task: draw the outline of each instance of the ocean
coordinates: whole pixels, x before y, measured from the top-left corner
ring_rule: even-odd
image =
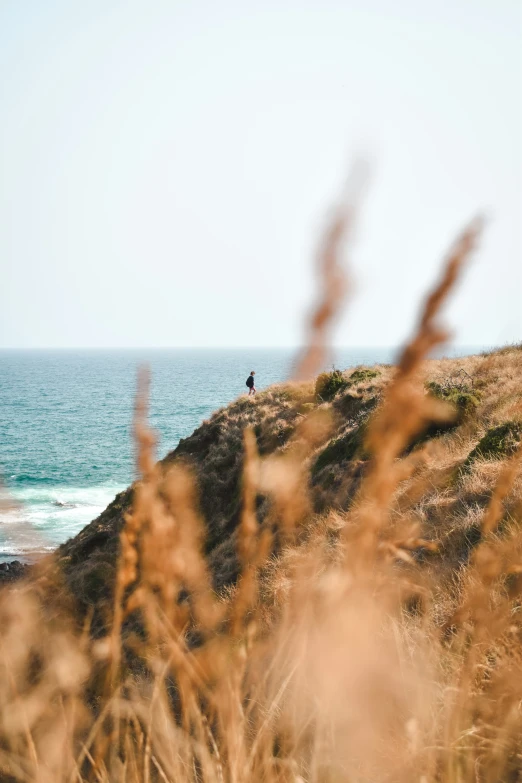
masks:
[[[102,511],[117,493],[129,485],[135,477],[132,420],[138,367],[146,362],[151,370],[150,423],[158,436],[157,456],[161,459],[215,411],[246,392],[245,379],[253,368],[256,372],[256,387],[260,390],[275,382],[286,380],[296,354],[286,350],[157,350],[67,351],[0,351],[0,471],[3,485],[0,489],[0,562],[13,559],[31,560],[39,553],[52,550],[79,531]],[[384,349],[337,350],[333,358],[335,366],[345,369],[356,365],[394,361],[394,350]]]

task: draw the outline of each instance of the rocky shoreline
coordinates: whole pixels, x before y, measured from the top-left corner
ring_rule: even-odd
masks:
[[[0,587],[4,584],[16,581],[24,577],[29,571],[31,564],[27,563],[23,563],[18,560],[14,560],[9,562],[0,563]]]

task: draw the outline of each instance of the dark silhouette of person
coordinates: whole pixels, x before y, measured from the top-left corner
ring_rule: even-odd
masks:
[[[248,396],[255,395],[256,393],[256,389],[254,383],[254,381],[255,371],[252,371],[247,379],[246,384],[249,389]]]

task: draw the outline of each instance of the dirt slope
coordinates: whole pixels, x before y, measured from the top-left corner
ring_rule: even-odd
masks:
[[[235,538],[241,507],[241,487],[243,460],[243,433],[246,426],[254,430],[260,455],[284,455],[297,436],[298,427],[314,410],[329,412],[333,423],[331,433],[304,457],[309,471],[310,521],[330,508],[345,509],[350,503],[370,455],[365,452],[364,439],[365,423],[376,407],[394,370],[388,365],[324,374],[313,384],[286,384],[272,387],[251,399],[243,397],[217,412],[161,461],[164,469],[179,459],[192,466],[198,481],[200,510],[207,527],[206,550],[217,591],[233,581],[237,574]],[[486,354],[456,359],[432,360],[426,366],[425,391],[447,401],[454,409],[453,420],[432,425],[407,451],[420,455],[415,470],[401,485],[396,501],[397,509],[421,521],[425,539],[437,542],[438,552],[427,556],[430,566],[450,573],[469,557],[469,550],[480,540],[480,518],[503,461],[512,453],[522,436],[522,347],[516,345]],[[121,526],[133,500],[132,486],[117,496],[99,517],[57,550],[57,562],[82,611],[105,604],[112,594]],[[511,514],[520,495],[520,476],[507,502],[504,525],[509,527]],[[269,508],[266,498],[258,496],[258,513],[262,520]]]

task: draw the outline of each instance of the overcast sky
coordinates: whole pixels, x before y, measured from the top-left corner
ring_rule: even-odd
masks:
[[[297,344],[313,292],[313,261],[320,230],[340,190],[353,155],[362,150],[371,159],[371,182],[352,257],[356,294],[336,329],[335,343],[348,346],[393,345],[410,332],[422,293],[429,287],[455,234],[478,211],[490,218],[484,239],[446,315],[460,344],[475,345],[521,340],[522,61],[520,0],[196,0],[126,0],[3,0],[0,6],[0,347],[219,346],[283,346]]]

